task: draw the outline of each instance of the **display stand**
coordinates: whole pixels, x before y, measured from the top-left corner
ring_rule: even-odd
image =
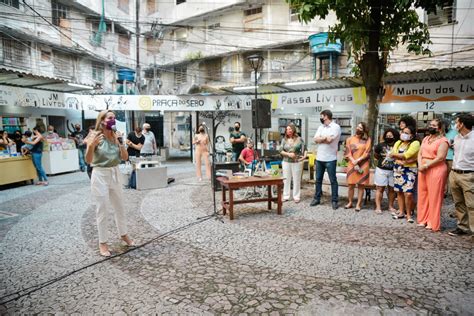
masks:
[[[27,156],[19,156],[10,158],[0,159],[0,170],[3,170],[0,173],[0,185],[4,185],[24,181],[33,181],[37,176],[36,170],[33,165],[31,157]]]
[[[78,149],[72,149],[70,150],[46,151],[43,152],[42,159],[42,163],[44,170],[47,175],[51,175],[68,172],[77,171],[79,167]]]

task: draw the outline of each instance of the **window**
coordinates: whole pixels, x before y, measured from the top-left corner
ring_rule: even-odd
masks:
[[[124,12],[127,13],[129,13],[129,0],[118,0],[118,8]]]
[[[219,57],[218,59],[213,59],[206,62],[206,82],[213,81],[219,81],[221,80],[222,68],[222,61]]]
[[[290,21],[291,22],[297,22],[299,21],[298,16],[298,9],[295,7],[290,7],[289,11]]]
[[[186,2],[186,0],[176,0],[176,5],[178,5]]]
[[[103,64],[96,62],[92,62],[91,67],[92,65],[92,79],[97,82],[103,83],[104,82],[104,78],[105,68],[104,64]]]
[[[428,26],[436,26],[453,23],[455,20],[455,7],[454,0],[450,0],[452,1],[446,1],[444,6],[437,6],[436,13],[431,13],[427,15],[427,22]]]
[[[155,55],[159,53],[159,49],[162,43],[162,41],[154,38],[147,38],[146,41],[147,53],[150,55]]]
[[[263,20],[262,7],[257,7],[259,8],[255,8],[244,10],[244,20],[243,18],[244,30],[246,32],[251,31],[258,30],[263,28]]]
[[[3,64],[9,65],[13,65],[23,67],[28,67],[30,59],[29,56],[30,53],[29,42],[22,42],[18,41],[8,38],[2,37],[2,46],[3,58],[0,59]]]
[[[187,82],[187,67],[185,66],[178,66],[174,67],[174,84],[177,85],[183,84]]]
[[[118,51],[123,54],[128,55],[130,54],[130,41],[128,36],[124,34],[119,34],[118,37]]]
[[[51,61],[52,57],[52,55],[51,51],[49,51],[41,50],[41,61]]]
[[[9,6],[14,7],[18,9],[19,9],[19,0],[0,0],[0,4],[3,4]]]
[[[64,78],[72,78],[73,76],[73,71],[72,60],[70,56],[62,53],[56,52],[54,52],[53,64],[54,66],[54,75]]]
[[[185,28],[181,28],[174,31],[175,48],[180,48],[184,47],[187,43],[187,29]]]
[[[262,13],[262,7],[257,7],[259,8],[255,8],[244,10],[244,16],[247,16],[254,15]]]
[[[155,13],[157,9],[156,6],[156,0],[147,0],[147,10],[148,14],[150,14]]]
[[[54,0],[51,2],[52,10],[52,23],[57,26],[61,26],[61,20],[64,19],[68,19],[70,13],[69,12],[69,7],[58,2]]]

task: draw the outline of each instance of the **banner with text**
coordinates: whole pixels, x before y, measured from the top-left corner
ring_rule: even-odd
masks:
[[[384,95],[382,99],[382,103],[393,103],[426,102],[449,101],[474,100],[474,80],[464,80],[462,81],[454,81],[432,82],[426,83],[406,84],[386,85],[384,88]]]

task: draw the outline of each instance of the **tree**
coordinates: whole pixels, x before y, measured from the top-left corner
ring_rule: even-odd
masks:
[[[349,57],[352,56],[356,65],[354,71],[361,75],[366,91],[368,105],[367,110],[368,125],[371,135],[375,135],[376,123],[379,111],[378,104],[378,97],[383,85],[383,76],[388,65],[390,52],[397,48],[400,44],[405,45],[408,52],[419,54],[432,54],[427,46],[431,43],[427,25],[420,21],[415,9],[422,8],[429,13],[436,12],[436,6],[442,6],[453,1],[439,0],[420,0],[416,1],[404,0],[286,0],[292,7],[297,9],[300,21],[308,23],[315,17],[326,18],[330,12],[334,12],[337,18],[337,23],[329,28],[328,41],[333,42],[338,38],[348,46]]]

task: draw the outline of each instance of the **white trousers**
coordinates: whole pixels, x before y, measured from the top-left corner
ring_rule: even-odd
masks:
[[[284,161],[282,162],[283,176],[284,178],[283,199],[290,199],[291,182],[293,178],[293,200],[300,200],[301,190],[301,181],[303,165],[303,162],[298,162],[292,163]]]
[[[118,166],[109,168],[94,167],[91,176],[91,191],[94,204],[95,202],[96,212],[96,217],[98,229],[99,243],[106,243],[108,240],[108,232],[107,228],[108,218],[108,206],[111,205],[114,211],[115,221],[119,235],[122,236],[127,234],[127,230],[125,218],[125,212],[122,194],[122,187],[120,174]]]

